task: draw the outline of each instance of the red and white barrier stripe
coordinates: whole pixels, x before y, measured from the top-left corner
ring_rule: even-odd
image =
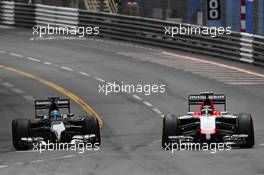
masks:
[[[252,63],[254,62],[253,55],[253,36],[252,34],[242,33],[241,38],[240,46],[241,46],[240,50],[240,54],[241,56],[240,60],[244,62]],[[240,31],[242,32],[246,32],[246,4],[247,0],[241,0],[241,27]]]
[[[246,0],[241,0],[241,32],[246,32]]]

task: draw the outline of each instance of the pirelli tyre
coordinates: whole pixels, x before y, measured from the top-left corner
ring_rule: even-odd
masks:
[[[254,132],[253,120],[250,114],[247,114],[243,113],[238,115],[238,130],[239,134],[244,134],[249,136],[246,139],[246,143],[239,146],[242,148],[251,148],[253,147],[255,143]]]
[[[165,115],[163,119],[162,137],[162,147],[168,149],[170,144],[171,144],[169,137],[170,136],[176,136],[180,135],[179,124],[179,122],[176,116],[174,115]]]
[[[94,134],[95,136],[92,140],[92,144],[94,145],[95,143],[97,147],[98,146],[101,145],[101,141],[100,128],[98,120],[94,117],[92,117],[86,116],[85,119],[85,134],[93,135]]]
[[[13,145],[16,150],[25,150],[29,149],[30,146],[26,144],[26,143],[21,140],[24,137],[30,137],[30,121],[25,119],[15,119],[17,120],[12,120],[12,137]]]

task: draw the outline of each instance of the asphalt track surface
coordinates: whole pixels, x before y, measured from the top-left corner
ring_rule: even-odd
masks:
[[[96,174],[105,175],[129,174],[147,175],[159,174],[200,175],[259,175],[264,174],[264,117],[263,113],[264,99],[264,83],[261,77],[264,73],[262,68],[214,58],[201,58],[205,60],[215,61],[229,66],[219,69],[219,75],[225,74],[226,79],[215,79],[209,74],[212,70],[205,68],[207,63],[203,63],[203,72],[208,74],[199,74],[200,64],[192,60],[176,62],[175,66],[171,66],[174,58],[169,58],[171,62],[166,61],[167,57],[159,48],[117,41],[92,39],[82,40],[50,40],[36,41],[30,40],[32,31],[27,29],[13,28],[15,29],[0,29],[0,65],[17,69],[37,76],[54,83],[76,94],[91,106],[101,117],[104,123],[102,130],[102,145],[99,151],[90,151],[83,154],[73,151],[47,151],[41,154],[37,152],[27,151],[18,152],[13,149],[11,141],[11,120],[15,118],[34,118],[33,100],[45,98],[51,96],[65,96],[59,92],[37,81],[7,70],[0,68],[0,109],[1,113],[0,132],[0,175],[42,175],[47,174],[58,175],[62,174],[91,175]],[[256,143],[254,149],[234,149],[230,151],[218,151],[214,154],[209,151],[179,151],[172,153],[161,149],[161,140],[162,114],[172,113],[183,114],[187,112],[187,102],[186,98],[189,94],[198,93],[207,90],[226,94],[228,98],[228,109],[230,113],[247,112],[252,114],[254,119]],[[147,96],[141,93],[136,94],[114,93],[107,96],[98,92],[98,86],[108,82],[124,82],[131,84],[166,84],[166,92]],[[243,72],[242,74],[230,70],[230,65],[240,69],[254,71],[254,75]],[[73,103],[73,112],[78,115],[85,113],[78,104]],[[246,77],[244,80],[230,79],[236,74]],[[150,58],[153,53],[159,55],[154,63]],[[168,51],[182,56],[186,54],[173,51]],[[197,58],[198,56],[188,54],[187,57]],[[193,67],[183,67],[191,63]],[[178,56],[174,55],[176,61]]]

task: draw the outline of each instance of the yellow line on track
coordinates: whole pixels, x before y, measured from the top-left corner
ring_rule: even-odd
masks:
[[[103,126],[103,122],[101,118],[97,112],[96,113],[94,109],[83,100],[75,94],[68,90],[52,82],[39,77],[34,75],[27,72],[22,71],[15,68],[9,67],[2,65],[0,65],[0,68],[6,70],[23,76],[37,81],[63,94],[67,96],[76,103],[80,106],[82,107],[82,109],[90,115],[96,117],[99,123],[101,129]]]

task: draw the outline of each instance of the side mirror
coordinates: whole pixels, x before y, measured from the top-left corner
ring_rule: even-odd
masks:
[[[188,112],[187,115],[193,115],[195,113],[193,112]]]
[[[67,115],[68,118],[74,117],[74,114],[72,113],[68,114]]]
[[[45,116],[41,115],[36,115],[35,118],[40,119],[41,119]]]
[[[227,115],[228,113],[228,111],[222,111],[221,114],[223,115]]]
[[[38,115],[34,118],[41,119],[48,119],[48,116],[44,115]]]

